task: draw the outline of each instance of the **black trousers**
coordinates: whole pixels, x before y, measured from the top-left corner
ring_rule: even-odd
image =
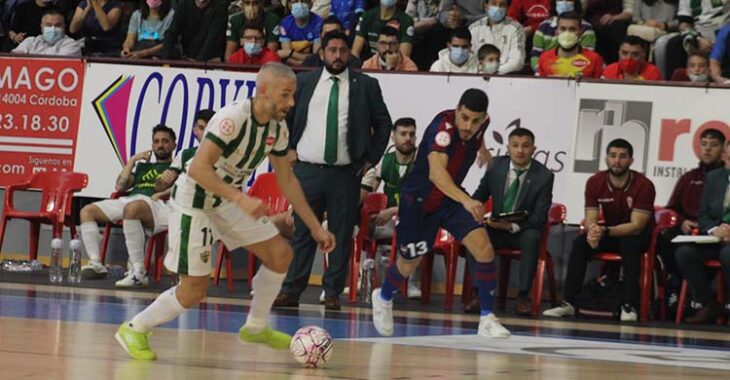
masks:
[[[710,279],[714,277],[708,277],[707,272],[704,268],[703,264],[706,260],[715,259],[719,259],[722,264],[722,269],[726,285],[730,283],[730,245],[722,244],[713,244],[709,245],[697,244],[681,244],[676,248],[675,257],[682,274],[688,283],[693,300],[701,303],[705,303],[713,298],[710,288]]]
[[[317,216],[321,221],[325,211],[327,212],[328,230],[334,234],[336,239],[336,248],[328,254],[328,270],[324,273],[323,286],[326,296],[337,296],[342,293],[348,274],[353,228],[359,216],[359,201],[360,178],[349,166],[341,167],[318,165],[300,162],[294,166],[294,173],[298,179],[309,204]],[[312,237],[309,229],[298,215],[294,213],[294,234],[291,242],[294,255],[282,287],[282,292],[297,300],[307,286],[316,252],[317,244]]]
[[[657,254],[661,259],[667,272],[673,276],[679,278],[682,276],[675,259],[675,252],[679,245],[670,242],[677,236],[683,234],[679,227],[674,228],[668,229],[661,232],[658,237],[657,246],[658,250]]]
[[[638,283],[641,265],[641,256],[646,250],[650,243],[650,236],[647,232],[640,235],[620,237],[604,237],[599,243],[597,249],[590,248],[586,240],[586,235],[579,235],[574,240],[569,259],[565,285],[565,301],[575,305],[576,297],[582,288],[587,267],[592,255],[599,252],[616,252],[621,255],[624,272],[622,303],[627,303],[635,307],[639,305],[640,292]]]

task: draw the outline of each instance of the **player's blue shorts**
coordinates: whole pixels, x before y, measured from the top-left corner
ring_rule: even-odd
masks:
[[[413,259],[422,256],[431,251],[440,227],[444,228],[458,240],[463,240],[472,230],[483,227],[475,221],[471,214],[466,211],[462,205],[450,199],[446,199],[437,211],[429,213],[424,212],[424,199],[402,192],[399,207],[399,219],[396,229],[398,246],[400,255],[406,259]]]

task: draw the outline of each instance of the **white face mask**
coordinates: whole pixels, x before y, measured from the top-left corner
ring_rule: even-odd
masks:
[[[693,74],[687,73],[688,76],[691,81],[691,82],[700,83],[704,83],[708,81],[708,77],[707,74]]]
[[[491,62],[487,62],[483,63],[481,71],[485,74],[493,74],[497,73],[499,66],[499,62],[497,61],[493,61]]]

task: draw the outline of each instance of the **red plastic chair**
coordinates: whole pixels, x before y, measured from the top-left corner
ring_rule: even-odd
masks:
[[[565,221],[566,213],[566,208],[563,204],[553,203],[549,209],[548,220],[545,227],[540,245],[537,265],[532,292],[532,313],[535,317],[540,315],[543,288],[545,272],[547,269],[549,290],[551,303],[556,305],[557,299],[553,261],[547,247],[550,230],[552,226],[560,225]],[[507,248],[505,249],[498,249],[494,252],[500,256],[500,266],[498,296],[498,307],[501,311],[505,309],[507,289],[509,281],[510,265],[512,260],[520,260],[522,251],[518,249]]]
[[[664,230],[675,227],[678,219],[675,211],[659,207],[655,207],[654,217],[656,226],[654,228],[651,237],[651,242],[648,250],[642,255],[641,262],[641,270],[639,278],[640,293],[639,320],[643,322],[648,321],[651,307],[651,294],[656,266],[656,248],[659,234]],[[593,255],[593,259],[610,262],[621,262],[621,257],[618,253],[612,252],[600,252]],[[660,282],[658,285],[658,292],[660,301],[660,318],[664,318],[666,312],[663,300],[664,284]],[[661,279],[662,275],[657,277]]]
[[[724,306],[726,298],[725,289],[725,281],[723,276],[721,262],[718,260],[707,260],[704,264],[705,268],[711,269],[716,271],[716,279],[717,289],[716,298],[719,303]],[[686,279],[683,279],[678,300],[677,311],[674,323],[679,324],[683,321],[684,309],[687,299],[688,283]],[[725,325],[727,321],[726,317],[723,315],[718,317],[716,323],[718,325]]]
[[[85,173],[69,172],[41,172],[35,174],[28,182],[8,186],[5,192],[4,206],[0,224],[0,249],[2,245],[7,221],[11,219],[24,219],[30,222],[29,260],[37,260],[38,242],[41,223],[52,225],[52,236],[59,239],[62,235],[64,225],[69,227],[71,231],[71,236],[76,237],[76,229],[71,216],[71,203],[74,193],[84,189],[88,183],[88,177]],[[19,190],[42,190],[40,211],[23,211],[14,209],[14,193]]]
[[[352,303],[356,302],[359,288],[357,287],[360,271],[361,251],[366,250],[368,258],[374,258],[376,253],[377,246],[377,242],[368,239],[369,226],[371,218],[387,207],[387,196],[382,193],[370,193],[363,203],[360,214],[359,232],[353,240],[350,267],[349,302]],[[378,283],[376,278],[376,284]]]
[[[275,173],[271,172],[257,175],[247,194],[252,197],[256,197],[262,200],[268,207],[268,216],[270,216],[284,212],[289,208],[289,203],[281,191],[276,181]],[[217,267],[214,278],[214,284],[219,285],[220,276],[223,263],[225,260],[227,287],[227,291],[233,291],[233,281],[231,255],[229,251],[221,241],[218,245],[218,252]],[[247,270],[248,282],[250,288],[252,285],[252,281],[256,271],[257,258],[252,252],[248,252],[248,266]]]

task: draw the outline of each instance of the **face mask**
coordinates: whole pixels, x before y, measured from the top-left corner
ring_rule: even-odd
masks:
[[[482,66],[482,73],[489,74],[493,74],[497,73],[499,67],[499,63],[498,61],[495,61],[491,62],[485,62]]]
[[[254,56],[260,54],[262,50],[262,45],[259,45],[255,43],[249,42],[243,44],[244,49],[247,55],[252,56]]]
[[[704,83],[708,81],[708,77],[707,74],[691,74],[689,73],[687,74],[691,82],[700,83]]]
[[[47,43],[52,45],[54,44],[63,38],[64,34],[61,28],[50,26],[44,26],[42,34],[44,39]]]
[[[488,17],[491,21],[495,22],[499,22],[503,20],[505,18],[506,14],[506,9],[498,6],[489,6],[488,11]]]
[[[574,3],[569,1],[557,1],[556,4],[556,11],[558,15],[560,15],[566,12],[574,11]]]
[[[623,72],[628,74],[633,75],[639,74],[641,68],[642,62],[636,59],[628,58],[624,59],[619,59],[619,67]]]
[[[243,9],[244,14],[245,18],[249,20],[253,20],[257,18],[258,14],[258,10],[252,6],[244,6]]]
[[[453,47],[455,48],[450,48],[450,57],[451,61],[457,65],[461,65],[465,63],[468,58],[469,51],[467,49],[458,47]]]
[[[159,8],[162,4],[162,0],[147,0],[147,5],[151,8]]]
[[[566,50],[569,50],[576,46],[578,42],[578,37],[576,33],[570,32],[563,32],[558,35],[557,40],[560,47]]]
[[[382,7],[387,8],[393,7],[396,3],[396,0],[380,0],[380,3]]]
[[[309,8],[307,4],[303,3],[299,2],[301,3],[293,3],[292,6],[291,13],[294,18],[300,19],[304,19],[308,17],[309,13]]]

